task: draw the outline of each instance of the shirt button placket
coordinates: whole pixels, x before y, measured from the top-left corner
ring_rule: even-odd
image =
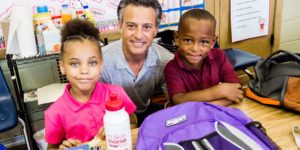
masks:
[[[99,132],[95,130],[97,130],[97,126],[96,123],[97,123],[94,116],[92,112],[92,108],[90,105],[89,109],[89,113],[91,120],[91,130],[96,133],[97,133]]]

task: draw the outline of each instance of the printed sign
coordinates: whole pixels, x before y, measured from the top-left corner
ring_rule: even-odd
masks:
[[[232,42],[240,41],[246,39],[262,36],[268,34],[269,18],[269,0],[231,0],[231,24],[232,38]]]

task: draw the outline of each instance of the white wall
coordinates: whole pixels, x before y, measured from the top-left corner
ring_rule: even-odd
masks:
[[[300,0],[283,0],[283,9],[282,20],[281,29],[280,44],[279,48],[282,49],[300,53]]]

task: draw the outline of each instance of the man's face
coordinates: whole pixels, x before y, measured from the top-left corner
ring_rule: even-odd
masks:
[[[134,56],[145,55],[152,42],[154,37],[155,37],[157,32],[156,21],[156,14],[154,9],[150,7],[136,6],[132,5],[128,5],[124,10],[123,19],[123,21],[121,25],[122,36],[123,42],[123,48],[125,55],[130,56]]]

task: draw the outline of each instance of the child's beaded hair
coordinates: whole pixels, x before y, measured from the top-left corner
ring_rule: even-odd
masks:
[[[70,42],[78,41],[83,42],[84,40],[88,40],[96,44],[98,48],[100,53],[100,57],[102,57],[101,47],[100,42],[99,30],[96,28],[94,24],[87,20],[79,19],[75,19],[70,21],[69,21],[66,23],[61,31],[61,57],[63,57],[64,53],[64,51]]]

